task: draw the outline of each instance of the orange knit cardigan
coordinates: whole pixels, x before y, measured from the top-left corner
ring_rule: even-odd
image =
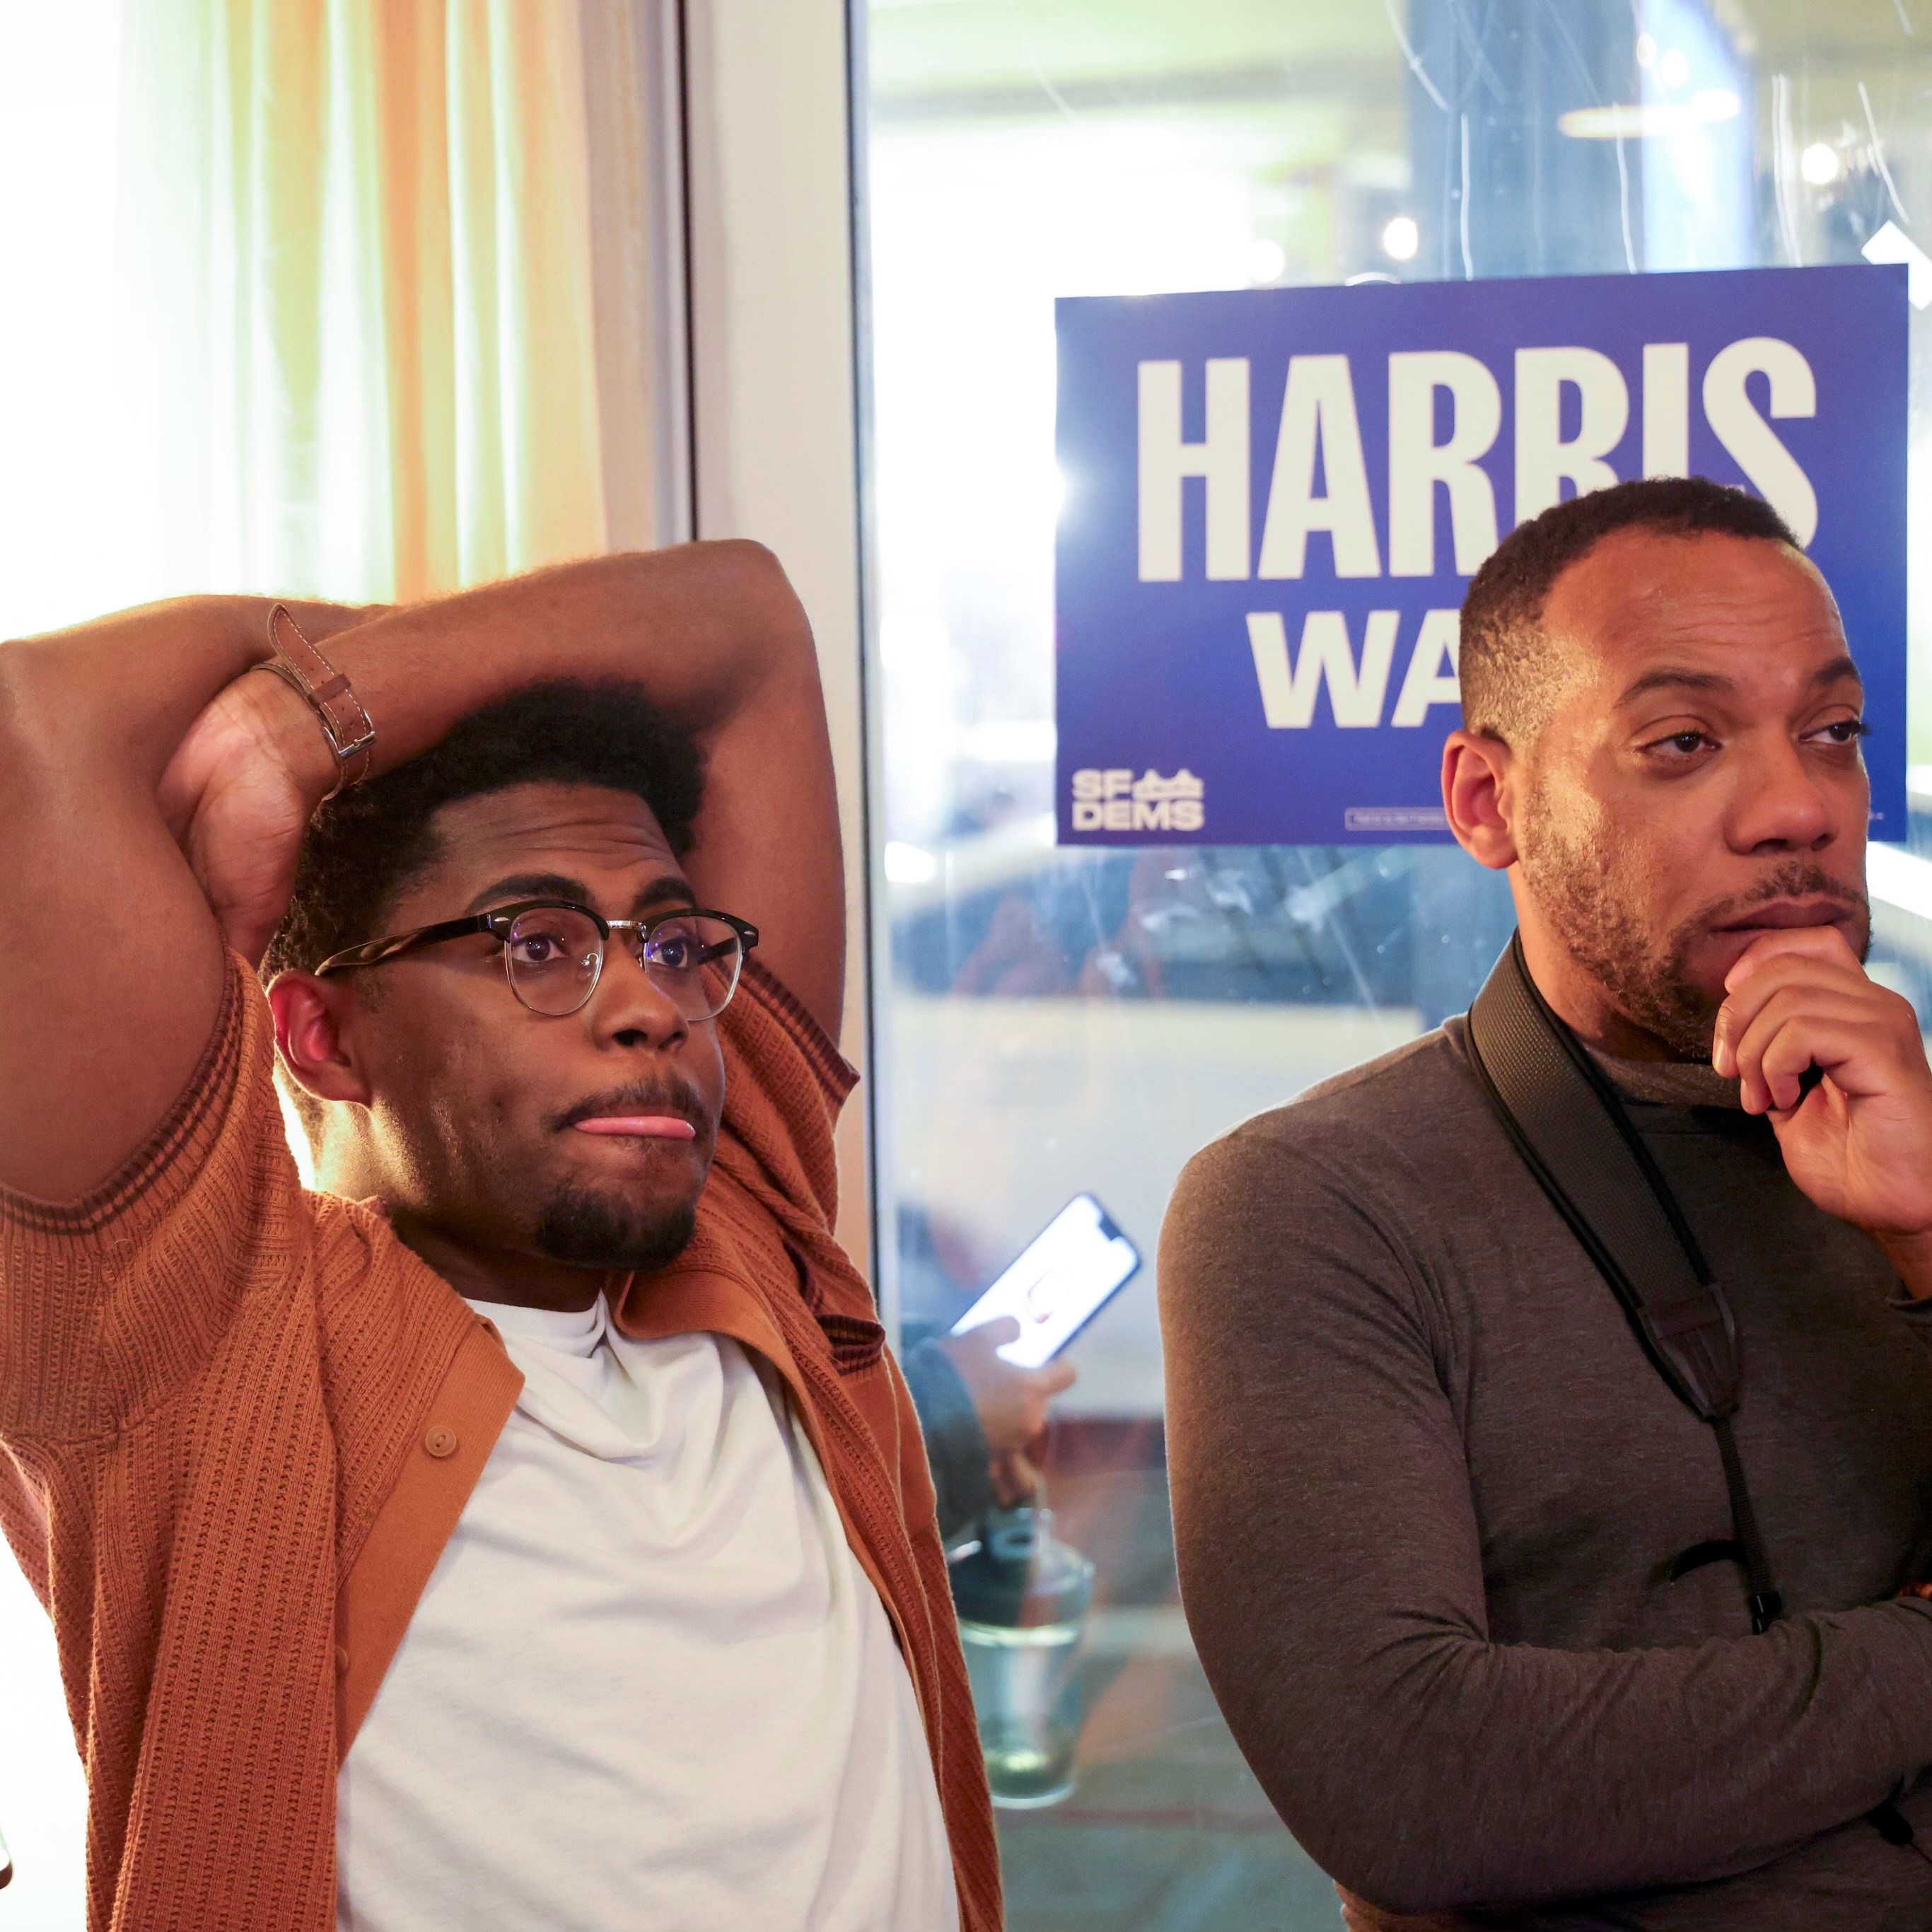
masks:
[[[58,1206],[0,1192],[0,1524],[54,1622],[68,1701],[88,1778],[89,1932],[333,1932],[336,1773],[521,1384],[494,1333],[367,1208],[302,1190],[282,1134],[266,1001],[237,958],[214,1038],[174,1113],[124,1171],[82,1201]],[[1001,1906],[992,1819],[916,1420],[863,1283],[836,1243],[832,1125],[854,1076],[789,992],[754,965],[720,1024],[729,1082],[724,1131],[691,1247],[670,1269],[633,1281],[620,1300],[619,1324],[640,1337],[710,1329],[758,1349],[784,1375],[826,1470],[850,1540],[892,1618],[921,1704],[951,1837],[964,1932],[998,1932]]]

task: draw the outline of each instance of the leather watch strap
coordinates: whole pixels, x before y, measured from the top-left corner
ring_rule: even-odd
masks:
[[[322,802],[369,776],[376,740],[375,727],[347,679],[303,635],[286,606],[278,603],[269,614],[267,637],[274,655],[256,667],[280,676],[300,694],[318,716],[338,764],[338,782]]]

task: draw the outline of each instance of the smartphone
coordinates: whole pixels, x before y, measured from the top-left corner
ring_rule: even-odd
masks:
[[[1004,1316],[1012,1316],[1021,1325],[1021,1336],[997,1352],[1004,1359],[1022,1367],[1038,1367],[1056,1355],[1139,1268],[1142,1256],[1093,1196],[1082,1193],[1070,1202],[961,1318],[950,1332],[957,1335]]]

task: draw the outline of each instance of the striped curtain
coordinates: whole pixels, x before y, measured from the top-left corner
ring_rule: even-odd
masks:
[[[640,8],[597,0],[123,0],[117,306],[128,466],[120,488],[130,540],[146,546],[146,593],[184,588],[262,588],[383,602],[427,596],[563,558],[651,541],[659,524],[650,414],[649,173]]]

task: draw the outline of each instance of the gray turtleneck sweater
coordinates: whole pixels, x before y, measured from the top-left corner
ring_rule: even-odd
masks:
[[[1932,1858],[1886,1843],[1862,1815],[1892,1792],[1931,1852],[1932,1604],[1894,1596],[1932,1556],[1932,1308],[1910,1303],[1874,1244],[1812,1206],[1786,1178],[1773,1133],[1709,1068],[1605,1063],[1731,1300],[1741,1334],[1745,1388],[1736,1433],[1788,1617],[1765,1636],[1750,1635],[1742,1574],[1722,1561],[1667,1580],[1676,1555],[1732,1532],[1715,1440],[1647,1360],[1618,1304],[1503,1136],[1468,1068],[1460,1021],[1240,1127],[1190,1163],[1171,1206],[1160,1256],[1172,1490],[1184,1602],[1202,1658],[1235,1736],[1288,1827],[1342,1885],[1376,1905],[1360,1923],[1486,1927],[1716,1932],[1922,1932],[1932,1925]]]

